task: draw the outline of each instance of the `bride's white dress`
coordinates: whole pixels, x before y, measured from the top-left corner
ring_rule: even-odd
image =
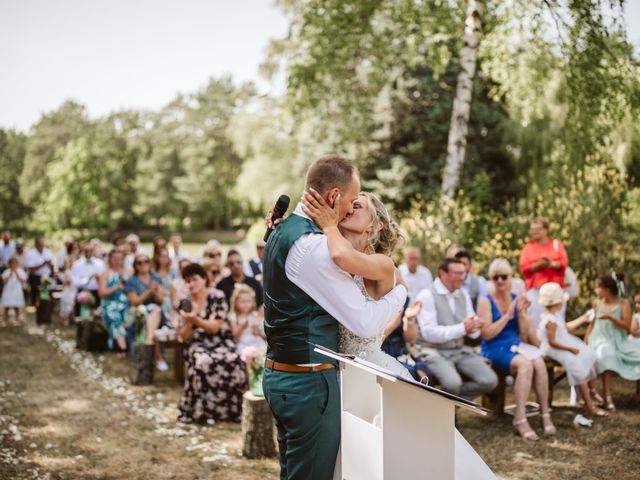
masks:
[[[405,367],[393,357],[387,354],[380,349],[383,341],[383,329],[375,336],[363,338],[356,335],[343,326],[339,324],[339,353],[351,354],[370,362],[407,379],[413,380],[413,378]],[[366,290],[363,277],[359,276],[354,276],[354,280],[359,287],[363,295],[369,299],[372,299]]]

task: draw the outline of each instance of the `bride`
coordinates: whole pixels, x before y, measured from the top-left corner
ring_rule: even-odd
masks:
[[[374,299],[380,299],[393,288],[401,276],[390,257],[397,245],[403,238],[398,226],[391,218],[383,203],[372,193],[360,193],[353,205],[353,213],[339,223],[339,198],[335,203],[335,207],[331,208],[315,190],[309,189],[304,194],[302,200],[302,209],[325,233],[332,260],[343,270],[351,274],[365,296]],[[384,331],[380,331],[376,336],[365,338],[359,337],[340,324],[339,329],[339,349],[341,353],[353,354],[407,379],[414,379],[404,366],[394,358],[382,351],[381,346],[384,339]],[[419,303],[411,309],[420,308]]]

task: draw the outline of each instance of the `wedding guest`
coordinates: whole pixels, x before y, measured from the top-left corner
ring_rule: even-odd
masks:
[[[74,262],[71,268],[71,272],[73,284],[78,292],[83,291],[89,292],[97,302],[99,298],[99,291],[98,281],[100,277],[104,272],[106,267],[103,260],[94,256],[94,247],[88,242],[83,242],[82,247],[83,256]],[[76,315],[79,315],[79,303],[76,306]]]
[[[634,300],[635,312],[632,317],[632,322],[631,326],[630,335],[632,337],[638,341],[640,341],[640,293],[635,293]]]
[[[473,273],[472,268],[472,261],[471,254],[465,250],[459,250],[454,257],[460,260],[465,268],[466,274],[461,288],[468,293],[471,299],[474,310],[477,309],[478,299],[484,296],[488,293],[487,282],[482,276]]]
[[[263,303],[263,292],[262,285],[254,278],[246,276],[243,270],[243,262],[240,254],[237,250],[233,249],[228,252],[226,265],[230,271],[230,275],[224,278],[217,283],[217,288],[223,291],[228,302],[230,302],[231,296],[237,284],[245,284],[252,288],[256,296],[256,302],[259,310]]]
[[[261,237],[256,243],[256,256],[255,256],[244,264],[244,272],[247,277],[252,277],[262,283],[263,262],[265,243]]]
[[[544,283],[555,282],[564,288],[565,271],[568,264],[568,257],[563,243],[559,240],[549,236],[549,223],[545,219],[538,217],[531,222],[530,229],[531,241],[525,245],[520,256],[520,269],[526,282],[527,296],[531,303],[529,314],[537,327],[544,308],[538,302],[539,289]],[[566,301],[565,305],[559,314],[563,319],[565,314]]]
[[[63,246],[57,256],[57,263],[58,271],[61,272],[65,271],[65,268],[67,264],[66,260],[68,256],[69,246],[74,242],[73,238],[69,236],[65,236],[63,239]]]
[[[210,286],[216,287],[223,278],[223,270],[221,260],[218,258],[205,258],[201,260],[200,265],[204,268],[207,273],[208,281]]]
[[[175,276],[171,270],[171,261],[168,249],[160,245],[155,251],[154,260],[153,271],[160,277],[162,286],[166,292],[169,292],[170,285]],[[162,305],[164,325],[168,326],[170,318],[171,318],[172,306],[170,295],[165,295],[165,299]]]
[[[405,248],[403,253],[404,263],[398,267],[409,288],[409,299],[412,303],[417,297],[418,293],[425,289],[430,288],[433,282],[433,277],[430,271],[426,267],[421,264],[421,252],[419,248],[410,246]]]
[[[180,325],[180,317],[178,310],[180,300],[188,297],[188,289],[182,273],[185,267],[192,263],[187,259],[181,259],[178,265],[180,274],[171,281],[169,288],[169,294],[172,307],[170,319],[170,326],[177,329]]]
[[[214,239],[207,242],[203,250],[203,254],[195,259],[195,263],[200,263],[203,259],[207,258],[216,259],[222,260],[222,248],[220,242]]]
[[[135,258],[136,254],[143,254],[148,255],[148,251],[139,245],[140,241],[138,235],[132,233],[127,236],[125,240],[127,244],[128,248],[128,252],[125,258],[125,266],[132,268]]]
[[[17,238],[15,242],[15,256],[18,260],[19,265],[24,269],[27,270],[27,251],[25,251],[25,244],[23,238]]]
[[[156,273],[151,271],[150,266],[151,262],[148,255],[144,253],[137,253],[133,264],[134,274],[127,279],[124,288],[129,300],[130,306],[137,307],[143,304],[146,308],[146,335],[145,344],[150,345],[154,345],[154,336],[162,321],[162,307],[166,293],[162,285],[162,281]],[[168,366],[160,351],[159,344],[155,344],[155,365],[158,370],[163,371],[168,370]]]
[[[266,353],[267,344],[261,317],[256,313],[257,306],[255,296],[255,292],[247,285],[240,284],[235,288],[231,297],[230,310],[228,317],[229,322],[234,339],[237,343],[237,350],[242,358],[245,349],[249,347],[255,348]]]
[[[15,254],[16,247],[15,244],[11,239],[11,234],[8,230],[2,231],[2,243],[0,243],[0,275],[8,266],[9,261]]]
[[[181,249],[182,245],[182,239],[181,235],[177,233],[173,233],[170,237],[169,253],[171,260],[171,264],[172,272],[176,277],[181,275],[180,270],[179,263],[183,260],[189,260],[189,255],[187,254]]]
[[[635,343],[629,340],[628,336],[631,326],[631,307],[629,301],[621,296],[623,285],[623,275],[614,273],[599,277],[596,282],[595,292],[598,299],[595,308],[594,318],[591,322],[585,336],[589,347],[595,354],[597,360],[596,365],[597,373],[601,375],[606,405],[606,409],[610,412],[615,412],[616,408],[612,397],[611,379],[614,372],[625,379],[633,381],[640,380],[640,350]]]
[[[585,411],[587,415],[606,416],[607,412],[595,406],[592,401],[588,383],[596,377],[596,357],[583,341],[572,335],[568,332],[587,322],[587,316],[583,315],[574,321],[566,323],[564,319],[560,318],[557,314],[562,308],[568,294],[556,283],[546,283],[540,287],[539,301],[545,309],[541,317],[541,321],[538,330],[538,337],[541,343],[540,348],[544,355],[555,360],[565,368],[569,384],[573,387],[578,387],[582,398],[585,403]]]
[[[184,392],[179,403],[179,421],[186,423],[210,423],[214,421],[240,421],[243,394],[246,389],[247,379],[244,365],[237,352],[229,324],[226,319],[227,309],[224,293],[214,288],[207,288],[206,272],[199,264],[189,264],[183,270],[183,276],[188,287],[190,299],[193,307],[191,312],[180,311],[182,322],[179,334],[187,343],[187,375]]]
[[[93,256],[98,259],[102,260],[104,262],[106,258],[107,254],[103,251],[102,247],[102,243],[100,239],[96,238],[92,238],[89,242],[93,250]]]
[[[158,236],[154,238],[152,246],[152,264],[156,264],[156,259],[158,254],[161,249],[167,249],[167,244],[166,240],[162,237]]]
[[[422,308],[417,316],[420,333],[417,342],[419,358],[424,361],[429,369],[440,382],[445,391],[471,399],[493,390],[498,382],[496,374],[480,355],[474,352],[472,348],[464,345],[464,337],[477,338],[480,334],[481,323],[474,312],[469,295],[461,287],[466,271],[460,260],[453,258],[447,258],[439,265],[438,278],[431,287],[420,292],[417,298],[422,304]]]
[[[77,241],[73,241],[68,244],[64,263],[61,269],[61,273],[59,277],[62,282],[63,286],[60,298],[59,314],[66,326],[70,324],[74,313],[77,291],[73,281],[72,268],[74,262],[80,258],[80,247]]]
[[[514,377],[515,402],[516,406],[513,425],[518,434],[527,441],[535,441],[540,439],[528,422],[526,415],[526,404],[532,385],[541,409],[541,418],[545,434],[552,435],[557,433],[550,416],[548,377],[546,367],[540,351],[533,345],[538,344],[533,323],[527,312],[529,301],[525,296],[517,296],[511,292],[512,267],[506,259],[499,257],[492,261],[489,267],[489,276],[494,284],[494,290],[479,299],[478,312],[482,326],[482,355],[491,361],[495,368]]]
[[[30,300],[32,305],[36,305],[39,294],[39,289],[41,282],[42,276],[50,277],[53,273],[53,257],[51,251],[45,245],[44,238],[38,237],[35,242],[35,246],[27,252],[25,260],[25,266],[29,272],[28,281],[30,289]]]
[[[3,288],[0,302],[3,307],[3,321],[8,323],[9,311],[13,308],[15,315],[15,321],[18,322],[21,320],[21,310],[25,305],[24,290],[24,285],[27,280],[27,275],[19,265],[15,256],[8,259],[7,264],[7,269],[2,274]]]
[[[100,275],[99,282],[99,295],[101,299],[102,318],[109,335],[108,344],[109,348],[113,350],[116,345],[120,352],[124,353],[127,347],[126,338],[127,334],[126,329],[126,316],[129,305],[129,301],[124,288],[127,278],[124,268],[124,254],[121,250],[113,249],[109,253],[107,258],[108,265],[105,271]]]

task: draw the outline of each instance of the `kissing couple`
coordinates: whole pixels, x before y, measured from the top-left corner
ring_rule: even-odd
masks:
[[[315,161],[307,171],[305,191],[294,212],[277,225],[266,244],[263,265],[265,301],[265,330],[268,346],[263,383],[264,393],[276,420],[281,479],[294,480],[332,480],[340,441],[340,398],[337,362],[315,352],[314,345],[321,345],[333,350],[357,355],[409,379],[411,375],[399,362],[380,350],[385,326],[405,305],[408,289],[390,256],[401,237],[398,227],[378,198],[371,194],[360,192],[359,173],[354,163],[338,155],[327,155]]]

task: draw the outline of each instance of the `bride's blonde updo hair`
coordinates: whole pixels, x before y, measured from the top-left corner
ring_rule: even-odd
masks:
[[[387,209],[377,196],[368,192],[361,192],[360,195],[367,198],[367,205],[372,216],[374,226],[381,223],[382,229],[374,228],[374,232],[368,237],[368,250],[372,252],[378,253],[390,256],[397,247],[401,246],[405,239],[397,223],[391,219]]]

